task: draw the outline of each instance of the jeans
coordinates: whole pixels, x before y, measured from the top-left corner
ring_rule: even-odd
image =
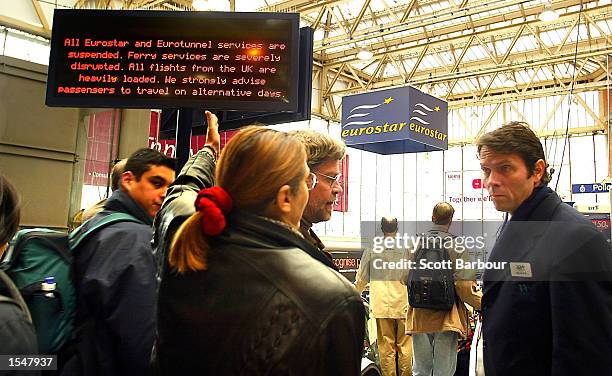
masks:
[[[413,344],[413,376],[453,376],[456,368],[458,336],[457,332],[441,332],[437,333],[412,334]]]

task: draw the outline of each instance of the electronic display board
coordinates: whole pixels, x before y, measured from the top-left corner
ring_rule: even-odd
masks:
[[[116,11],[56,9],[54,15],[46,101],[48,106],[136,108],[197,108],[246,111],[297,111],[299,36],[299,15],[290,13],[181,12],[151,11]]]
[[[256,112],[234,111],[214,111],[219,119],[219,130],[224,131],[238,128],[255,123],[268,125],[311,120],[312,77],[313,63],[313,52],[314,30],[307,26],[299,29],[300,39],[299,46],[298,81],[298,112]],[[178,110],[174,109],[163,109],[161,113],[158,137],[163,140],[176,138]],[[207,131],[207,124],[204,110],[197,108],[192,111],[192,135],[205,135]]]

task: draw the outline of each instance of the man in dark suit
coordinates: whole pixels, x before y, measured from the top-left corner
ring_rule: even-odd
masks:
[[[504,269],[487,269],[484,275],[484,295],[482,300],[484,367],[486,376],[549,375],[609,375],[612,366],[612,252],[604,238],[585,217],[568,205],[564,204],[556,193],[546,186],[550,179],[541,142],[526,123],[513,122],[482,136],[477,143],[484,184],[497,210],[508,214],[510,218],[502,227],[488,261],[506,262]]]

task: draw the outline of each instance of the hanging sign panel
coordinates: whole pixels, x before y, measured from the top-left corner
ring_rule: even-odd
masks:
[[[381,154],[390,154],[442,150],[448,150],[448,107],[446,102],[440,99],[422,92],[414,88],[408,86],[342,97],[342,130],[341,135],[347,146],[353,147]]]
[[[572,184],[572,194],[591,193],[601,193],[610,191],[612,184],[610,183],[585,183],[581,184]]]
[[[189,107],[212,109],[255,111],[297,111],[299,36],[299,15],[288,13],[181,12],[149,11],[113,11],[56,9],[54,13],[46,102],[48,106],[139,108],[166,108]]]

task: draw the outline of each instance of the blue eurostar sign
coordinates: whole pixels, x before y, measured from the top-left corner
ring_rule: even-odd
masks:
[[[447,102],[409,86],[407,86],[342,97],[342,128],[341,135],[346,145],[352,147],[381,154],[394,154],[443,150],[448,150],[448,107]]]
[[[572,184],[572,194],[591,193],[604,193],[610,191],[612,183],[587,183],[583,184]]]

